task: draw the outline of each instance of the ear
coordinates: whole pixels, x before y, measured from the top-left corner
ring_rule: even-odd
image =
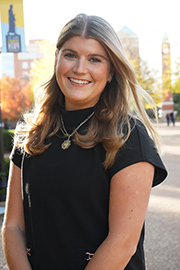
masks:
[[[115,69],[111,68],[108,78],[108,80],[109,84],[112,80],[114,74],[114,70]]]

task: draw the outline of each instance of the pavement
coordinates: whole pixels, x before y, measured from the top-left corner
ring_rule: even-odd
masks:
[[[148,210],[146,217],[146,230],[145,249],[147,270],[180,270],[180,122],[177,122],[175,127],[171,123],[168,128],[165,123],[160,124],[159,132],[163,140],[163,148],[164,154],[162,158],[168,171],[168,177],[162,184],[152,189]]]
[[[146,219],[145,251],[146,263],[146,270],[180,270],[180,122],[177,122],[175,126],[171,125],[167,127],[166,123],[160,123],[159,132],[163,141],[162,149],[164,153],[162,158],[168,171],[168,177],[162,184],[152,189]],[[3,254],[1,236],[0,234],[0,270],[8,270]],[[1,229],[3,218],[3,214],[0,214],[0,227]]]

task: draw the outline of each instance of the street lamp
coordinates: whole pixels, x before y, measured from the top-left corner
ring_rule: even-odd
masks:
[[[1,80],[0,82],[0,190],[6,188],[7,186],[7,179],[5,173],[4,157],[4,153],[3,136],[3,131],[2,133],[3,126],[1,114]],[[4,196],[3,201],[5,198]]]
[[[2,133],[3,126],[1,114],[1,80],[0,82],[0,172],[4,172],[5,171],[4,160],[4,152],[3,137],[3,131]]]

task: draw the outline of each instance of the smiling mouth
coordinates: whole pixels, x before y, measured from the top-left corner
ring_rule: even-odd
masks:
[[[70,81],[79,85],[86,85],[90,83],[90,81],[85,80],[81,80],[68,77],[68,78]]]

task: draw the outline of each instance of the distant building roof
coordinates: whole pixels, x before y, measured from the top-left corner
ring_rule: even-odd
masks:
[[[126,26],[125,26],[116,33],[119,35],[124,35],[133,36],[137,36],[137,34],[135,33],[130,29]]]
[[[163,37],[163,43],[169,43],[169,40],[166,30]]]

